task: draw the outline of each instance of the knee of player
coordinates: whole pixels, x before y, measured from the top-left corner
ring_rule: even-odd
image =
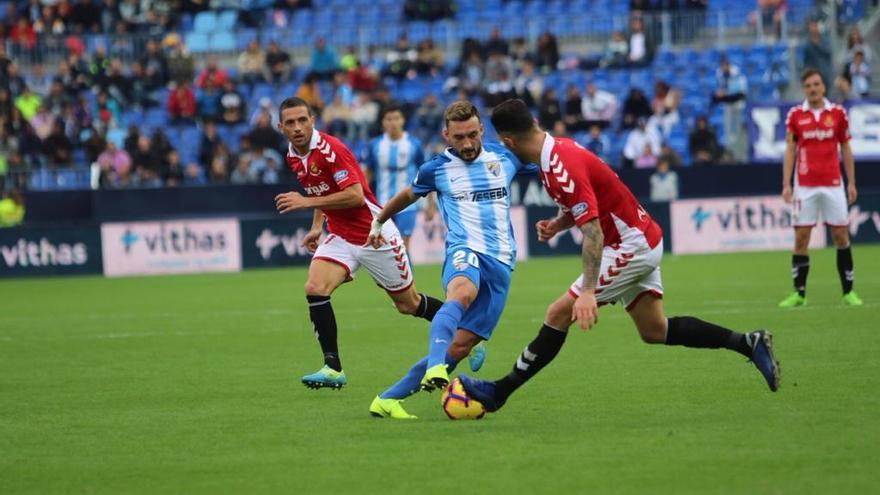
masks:
[[[552,302],[548,307],[545,316],[545,322],[555,328],[562,329],[566,329],[570,326],[571,322],[572,307],[563,300]]]
[[[315,296],[330,296],[333,291],[330,285],[317,280],[308,279],[305,284],[304,289],[306,295]]]
[[[638,329],[642,341],[647,344],[661,344],[665,342],[667,329],[664,321],[661,325],[660,321],[649,324],[641,325]]]

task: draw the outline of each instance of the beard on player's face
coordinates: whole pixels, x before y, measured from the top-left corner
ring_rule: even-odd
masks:
[[[460,157],[466,160],[470,161],[475,159],[480,154],[481,150],[481,145],[482,144],[478,143],[474,145],[462,148],[457,150]]]

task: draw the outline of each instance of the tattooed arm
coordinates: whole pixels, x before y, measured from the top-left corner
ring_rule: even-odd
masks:
[[[598,307],[595,295],[596,284],[598,280],[603,248],[603,242],[604,238],[598,218],[583,224],[580,228],[583,234],[582,252],[583,272],[583,278],[581,294],[575,302],[572,312],[572,319],[577,321],[581,329],[588,330],[598,322]]]

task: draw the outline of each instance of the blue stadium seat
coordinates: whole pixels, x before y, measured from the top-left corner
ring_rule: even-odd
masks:
[[[219,31],[212,34],[210,38],[210,45],[211,50],[224,52],[227,51],[234,51],[236,47],[236,39],[232,31]]]
[[[240,29],[236,31],[236,46],[238,50],[244,50],[248,45],[251,41],[258,40],[259,32],[255,29]]]
[[[224,31],[230,31],[234,30],[237,24],[238,20],[238,12],[234,10],[226,10],[221,12],[220,12],[217,18],[217,29]]]
[[[214,11],[208,10],[197,13],[195,17],[193,27],[194,32],[207,34],[213,32],[217,29],[217,24],[218,22],[217,15]]]
[[[208,34],[197,32],[192,32],[187,34],[185,43],[191,53],[200,53],[209,51],[210,47]]]
[[[168,115],[165,109],[161,108],[154,108],[146,111],[144,117],[143,124],[148,126],[157,127],[161,127],[167,125],[168,121]]]

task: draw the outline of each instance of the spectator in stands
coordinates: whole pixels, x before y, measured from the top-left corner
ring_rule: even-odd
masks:
[[[443,126],[444,121],[443,117],[444,113],[444,109],[434,94],[428,94],[423,99],[415,114],[415,120],[417,128],[416,133],[420,140],[427,145],[438,140],[438,135]]]
[[[65,133],[63,123],[59,120],[55,120],[50,135],[43,142],[49,165],[54,166],[67,166],[71,164],[73,148],[73,144]]]
[[[325,131],[336,137],[345,138],[349,143],[353,141],[354,134],[353,128],[350,124],[351,118],[351,108],[343,102],[341,95],[337,93],[333,98],[330,105],[326,106],[321,114],[321,118]]]
[[[544,73],[548,72],[555,71],[560,58],[559,54],[558,45],[555,37],[551,33],[544,31],[540,36],[537,42],[537,46],[535,58],[537,67]]]
[[[222,122],[228,124],[236,124],[244,122],[246,111],[244,98],[236,88],[233,80],[226,80],[223,86],[223,90],[220,96],[220,104],[222,111]]]
[[[96,161],[99,167],[101,175],[100,183],[117,188],[122,177],[129,177],[132,165],[132,161],[130,155],[124,150],[118,149],[115,143],[111,141],[106,144],[106,150],[99,155]]]
[[[173,148],[167,135],[164,131],[162,127],[158,127],[153,133],[150,143],[151,149],[154,155],[159,159],[160,163],[165,163],[168,153],[173,150]]]
[[[678,153],[673,149],[670,146],[667,142],[663,142],[661,146],[661,152],[658,158],[659,161],[665,160],[669,163],[671,167],[676,168],[682,167],[684,165],[683,161]]]
[[[19,191],[14,189],[8,193],[4,191],[2,199],[0,199],[0,227],[6,228],[18,225],[23,221],[25,214],[25,206],[23,194]]]
[[[818,21],[812,19],[808,24],[808,33],[806,43],[804,47],[803,63],[805,68],[814,68],[819,71],[827,88],[832,83],[832,55],[829,40],[823,35]]]
[[[126,107],[129,103],[127,97],[130,85],[128,80],[123,71],[123,65],[121,60],[117,58],[113,58],[110,62],[107,72],[100,85],[100,89],[107,92],[110,97],[117,101],[121,105]]]
[[[181,163],[179,153],[175,150],[171,150],[167,155],[162,167],[161,174],[164,185],[171,187],[179,186],[184,181],[184,169]]]
[[[634,161],[634,167],[638,169],[651,168],[655,168],[657,164],[658,157],[654,153],[654,152],[650,143],[646,143],[642,152]]]
[[[323,37],[319,37],[316,41],[314,48],[311,55],[311,72],[320,79],[324,80],[328,80],[332,78],[334,73],[339,69],[336,51],[332,47],[328,45]]]
[[[144,55],[140,58],[140,63],[143,68],[146,86],[153,91],[166,85],[169,81],[168,72],[168,61],[164,53],[160,50],[158,42],[153,39],[149,39],[146,44]]]
[[[93,125],[97,131],[105,133],[110,130],[118,127],[121,119],[121,111],[119,103],[115,99],[110,97],[107,92],[101,91],[97,96],[92,113],[95,117]]]
[[[263,160],[265,161],[265,165],[261,174],[260,175],[260,181],[264,184],[276,184],[280,182],[281,177],[282,161],[282,156],[273,150],[265,150],[263,156]]]
[[[7,74],[3,84],[10,92],[13,97],[17,97],[23,93],[27,84],[24,78],[19,73],[19,68],[18,64],[13,62],[8,65],[6,70]]]
[[[636,127],[628,134],[623,151],[623,164],[624,168],[632,168],[641,157],[644,164],[647,160],[644,156],[647,148],[647,154],[655,157],[660,155],[661,149],[661,139],[654,129],[647,127],[647,118],[641,117],[636,120]]]
[[[228,171],[228,161],[218,156],[213,159],[210,163],[210,168],[208,178],[208,182],[212,184],[225,184],[229,182]]]
[[[241,81],[251,87],[257,83],[263,82],[263,77],[262,72],[266,63],[265,55],[256,40],[252,40],[248,45],[246,50],[242,51],[238,59],[239,76]]]
[[[64,105],[72,102],[72,100],[64,91],[63,85],[60,79],[54,79],[51,84],[49,91],[42,103],[48,108],[50,112],[57,115],[61,113]]]
[[[571,138],[568,128],[564,121],[560,120],[555,122],[551,132],[553,136],[558,137]]]
[[[478,93],[482,85],[484,74],[484,70],[483,63],[478,52],[471,52],[468,59],[462,63],[459,77],[458,88],[464,91],[470,98]]]
[[[869,64],[872,62],[873,53],[870,45],[866,43],[860,31],[857,26],[854,26],[847,37],[847,47],[844,56],[844,64],[846,65],[852,62],[855,58],[855,54],[859,51],[863,53],[864,61]]]
[[[385,67],[382,75],[394,77],[398,79],[411,78],[415,77],[415,68],[418,55],[416,50],[409,45],[409,41],[407,36],[404,32],[399,38],[394,48],[388,51],[386,55]]]
[[[249,125],[252,127],[256,125],[261,115],[265,114],[269,119],[273,128],[276,128],[279,121],[279,117],[277,107],[272,104],[272,100],[268,97],[262,97],[259,101],[259,103],[257,107],[251,115],[249,121]]]
[[[618,104],[617,99],[612,93],[600,89],[596,87],[595,83],[589,82],[586,86],[586,90],[581,100],[580,105],[581,115],[587,126],[597,126],[601,129],[605,129],[609,126],[617,111]]]
[[[491,53],[485,65],[484,86],[484,104],[488,107],[493,107],[505,100],[514,97],[515,93],[513,83],[514,69],[512,61],[508,56],[501,52],[496,51]]]
[[[334,75],[333,82],[333,95],[340,97],[342,102],[345,106],[349,106],[352,104],[354,97],[353,89],[345,72],[339,71]]]
[[[631,67],[644,67],[650,64],[653,59],[654,51],[654,40],[650,38],[644,29],[643,20],[638,16],[633,16],[630,21],[630,31],[628,37],[628,45],[629,49],[627,59]]]
[[[183,183],[186,186],[195,186],[204,185],[207,181],[203,168],[198,163],[191,162],[185,167]]]
[[[484,43],[483,50],[484,57],[488,58],[494,53],[499,53],[505,56],[509,54],[509,45],[506,39],[504,38],[500,27],[496,25],[492,29],[489,39]]]
[[[40,140],[45,141],[53,130],[56,117],[50,113],[45,105],[41,104],[33,118],[31,119],[31,123],[37,136]]]
[[[196,86],[199,88],[206,88],[207,81],[211,80],[217,88],[223,87],[228,79],[228,76],[225,70],[219,66],[216,56],[210,55],[207,60],[206,66],[200,73],[196,81]]]
[[[535,71],[534,64],[529,60],[523,60],[520,64],[520,73],[515,77],[513,85],[516,96],[524,101],[530,107],[535,107],[540,99],[542,94],[544,85],[543,80]]]
[[[358,59],[355,46],[349,45],[346,49],[345,53],[340,59],[339,65],[341,70],[347,73],[348,72],[356,67],[358,63]]]
[[[654,91],[654,97],[652,101],[652,114],[647,125],[656,127],[664,138],[669,136],[674,128],[679,124],[680,120],[678,109],[681,99],[681,93],[677,90],[670,87],[665,81],[656,81]]]
[[[266,68],[266,72],[265,79],[269,82],[276,84],[290,80],[291,73],[293,68],[289,54],[281,49],[275,40],[269,40],[268,50],[265,56]]]
[[[51,82],[51,78],[47,75],[46,75],[42,63],[37,63],[32,66],[29,74],[25,79],[26,83],[34,93],[44,97],[49,93]]]
[[[167,107],[170,119],[172,125],[194,125],[194,119],[196,115],[196,105],[194,93],[188,81],[183,81],[169,93]]]
[[[589,126],[589,133],[584,144],[585,148],[607,163],[609,163],[611,146],[608,137],[602,133],[602,127],[596,123]]]
[[[374,90],[378,84],[378,74],[373,72],[365,65],[359,62],[358,63],[355,68],[349,71],[350,84],[353,90],[369,92]]]
[[[628,63],[629,47],[623,33],[619,31],[615,31],[612,36],[607,45],[603,56],[600,63],[600,66],[614,68],[625,67]]]
[[[579,91],[577,86],[573,84],[569,84],[566,89],[566,94],[563,112],[563,120],[567,129],[571,132],[577,132],[587,129],[586,122],[583,117],[582,108],[582,96]]]
[[[135,124],[130,124],[126,136],[123,142],[123,149],[130,155],[128,156],[133,156],[137,149],[137,145],[141,135],[138,126]]]
[[[210,164],[213,160],[217,149],[221,142],[217,130],[216,124],[213,121],[209,120],[203,123],[198,153],[198,159],[199,163]]]
[[[550,87],[544,91],[539,107],[538,118],[541,128],[548,129],[552,129],[556,122],[562,120],[562,111],[557,93],[554,88]]]
[[[12,45],[13,53],[19,52],[24,54],[26,50],[33,50],[36,46],[37,40],[37,36],[31,24],[26,17],[23,16],[18,18],[15,24],[9,32],[8,38]]]
[[[98,44],[90,60],[86,67],[87,76],[93,89],[98,88],[106,88],[108,84],[106,80],[107,74],[111,64],[111,59],[107,56],[106,47],[102,44]]]
[[[138,138],[137,147],[131,157],[133,169],[135,170],[135,177],[134,182],[138,185],[144,187],[157,187],[161,186],[160,176],[162,164],[160,159],[154,152],[150,138],[146,136],[142,135]]]
[[[360,92],[355,94],[355,100],[352,107],[351,120],[355,140],[366,141],[372,128],[375,124],[379,114],[379,105],[375,101],[371,100],[366,93]]]
[[[74,32],[86,33],[90,32],[95,33],[100,32],[101,26],[101,13],[99,7],[91,0],[80,0],[74,4],[69,20],[70,19]]]
[[[268,149],[277,150],[281,148],[281,135],[272,127],[269,118],[264,115],[259,118],[255,127],[249,132],[248,137],[251,145],[254,150],[261,150]]]
[[[699,116],[696,120],[695,127],[689,137],[689,151],[695,165],[717,164],[721,154],[721,147],[714,131],[710,126],[706,116]]]
[[[432,22],[444,18],[454,16],[453,0],[406,0],[403,4],[403,10],[405,17],[409,20],[419,20]]]
[[[656,166],[656,171],[650,176],[650,199],[654,202],[666,202],[678,199],[679,193],[678,177],[676,173],[670,169],[670,163],[664,159],[660,159]]]
[[[747,79],[738,66],[731,64],[726,56],[722,56],[720,60],[720,67],[716,74],[716,88],[713,94],[712,100],[712,104],[721,103],[735,103],[746,99],[745,94],[747,90]]]
[[[311,73],[307,75],[297,91],[296,96],[302,99],[308,103],[315,114],[320,114],[323,109],[324,105],[319,86],[318,77],[315,73]]]
[[[191,54],[187,51],[185,46],[179,37],[171,37],[168,42],[170,46],[170,52],[167,59],[168,71],[168,76],[171,81],[179,82],[184,81],[192,81],[195,73],[195,62]]]
[[[641,89],[633,87],[628,94],[623,106],[622,129],[626,130],[634,128],[639,119],[648,119],[652,114],[652,109],[644,93]]]
[[[418,74],[425,75],[436,76],[443,69],[444,61],[443,52],[434,45],[433,41],[429,38],[424,40],[419,44],[417,58],[416,69]]]
[[[857,51],[852,62],[847,65],[843,76],[850,82],[851,92],[850,98],[866,98],[870,96],[871,84],[871,70],[865,59],[863,52]]]
[[[21,112],[22,117],[29,122],[33,118],[42,102],[42,98],[35,93],[31,92],[30,88],[25,84],[17,98],[15,98],[15,105]]]
[[[525,38],[520,36],[513,40],[510,47],[510,55],[516,65],[520,65],[527,61],[533,64],[533,56],[528,46]]]
[[[236,185],[253,184],[258,182],[258,177],[253,172],[250,167],[251,158],[246,155],[240,155],[238,158],[237,164],[229,179],[230,184]]]
[[[751,13],[749,17],[749,24],[753,26],[765,36],[778,37],[781,35],[781,25],[786,12],[786,0],[758,0],[757,5],[757,10]]]
[[[152,94],[159,88],[151,88],[148,84],[148,79],[143,70],[142,66],[138,61],[131,64],[130,76],[126,78],[127,84],[126,98],[133,108],[139,110],[147,108],[155,107],[157,103]]]

